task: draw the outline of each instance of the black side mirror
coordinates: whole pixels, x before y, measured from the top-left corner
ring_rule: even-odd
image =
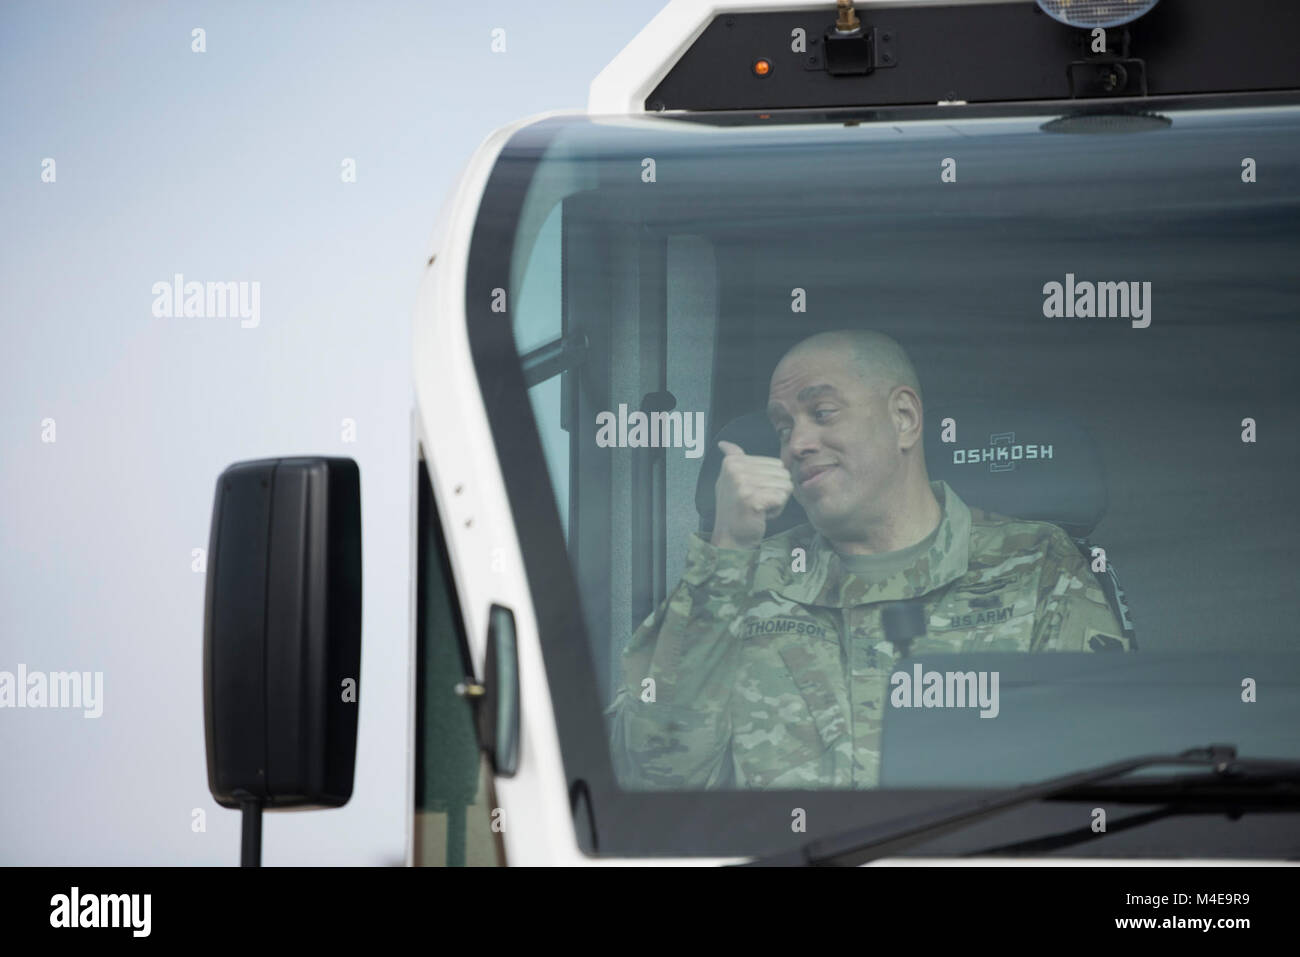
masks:
[[[360,470],[351,458],[299,457],[237,463],[224,470],[217,483],[209,545],[204,636],[204,705],[209,790],[220,805],[244,811],[242,864],[255,867],[260,861],[261,809],[342,807],[351,797],[354,776],[359,688],[361,602]]]
[[[499,605],[493,605],[490,610],[488,639],[484,673],[484,692],[478,711],[479,738],[483,748],[487,750],[493,770],[497,775],[509,777],[517,773],[518,763],[520,708],[519,696],[520,692],[516,633],[513,612]]]

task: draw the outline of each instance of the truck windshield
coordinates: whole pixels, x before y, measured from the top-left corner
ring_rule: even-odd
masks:
[[[805,117],[802,123],[714,125],[663,118],[552,118],[522,129],[503,150],[481,203],[467,278],[467,322],[526,561],[570,780],[589,790],[599,852],[756,854],[950,790],[1012,785],[1131,756],[1230,741],[1243,756],[1300,757],[1300,593],[1296,592],[1297,356],[1300,352],[1300,107],[1189,109],[1170,106],[1157,112],[1070,116],[1025,106],[1017,115],[922,119]],[[1184,828],[1172,853],[1217,853]]]

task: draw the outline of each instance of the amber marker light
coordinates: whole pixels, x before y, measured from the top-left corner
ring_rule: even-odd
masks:
[[[769,75],[772,69],[772,64],[767,58],[759,58],[754,63],[752,69],[755,75],[761,77],[765,77]]]

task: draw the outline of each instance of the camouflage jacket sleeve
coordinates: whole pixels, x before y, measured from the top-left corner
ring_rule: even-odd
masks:
[[[1055,527],[1048,543],[1041,570],[1032,651],[1129,651],[1122,628],[1094,575],[1079,550],[1062,530]]]
[[[622,656],[622,678],[610,709],[613,761],[620,785],[630,789],[650,788],[692,790],[733,784],[730,749],[731,727],[730,704],[739,661],[738,620],[748,596],[758,550],[718,549],[696,535],[691,535],[682,581],[634,634]]]

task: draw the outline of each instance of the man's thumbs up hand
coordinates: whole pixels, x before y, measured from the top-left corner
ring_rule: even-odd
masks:
[[[717,445],[724,455],[715,489],[715,521],[711,542],[715,547],[737,549],[755,547],[763,539],[768,521],[780,515],[793,492],[793,485],[789,472],[778,458],[747,455],[740,446],[728,441],[719,441]]]

